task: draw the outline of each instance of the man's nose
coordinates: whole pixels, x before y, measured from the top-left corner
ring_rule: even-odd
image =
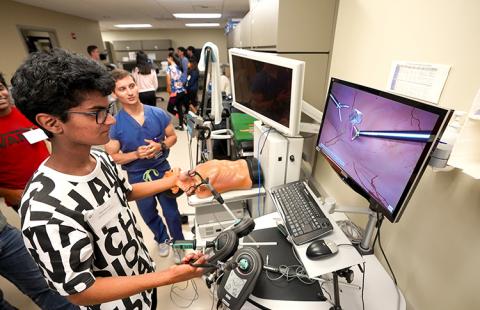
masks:
[[[116,119],[115,118],[112,114],[108,113],[107,118],[105,122],[105,124],[110,125],[112,125],[116,123]]]

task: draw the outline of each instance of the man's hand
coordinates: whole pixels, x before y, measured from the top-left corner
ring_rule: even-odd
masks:
[[[146,144],[148,145],[143,145],[138,147],[136,152],[139,159],[150,159],[155,157],[155,156],[163,151],[161,145],[153,140],[145,139]]]

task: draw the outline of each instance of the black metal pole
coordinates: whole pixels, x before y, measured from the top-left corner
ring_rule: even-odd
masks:
[[[339,286],[338,281],[338,276],[336,272],[333,272],[333,276],[334,292],[334,305],[329,309],[332,310],[342,310],[341,306],[340,305]]]

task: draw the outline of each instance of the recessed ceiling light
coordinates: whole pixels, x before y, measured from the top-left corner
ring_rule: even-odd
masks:
[[[188,27],[217,27],[221,25],[218,23],[186,23],[185,26]]]
[[[201,18],[220,18],[222,15],[219,13],[175,13],[172,15],[176,18],[192,19]]]
[[[114,25],[114,27],[121,28],[150,28],[153,26],[150,24],[116,24],[118,25]]]

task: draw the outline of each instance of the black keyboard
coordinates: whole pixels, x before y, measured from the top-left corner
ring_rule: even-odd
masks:
[[[290,235],[296,245],[300,245],[322,236],[333,230],[332,225],[306,187],[305,183],[301,181],[297,181],[272,188],[269,192],[278,210],[283,214],[284,220]]]

